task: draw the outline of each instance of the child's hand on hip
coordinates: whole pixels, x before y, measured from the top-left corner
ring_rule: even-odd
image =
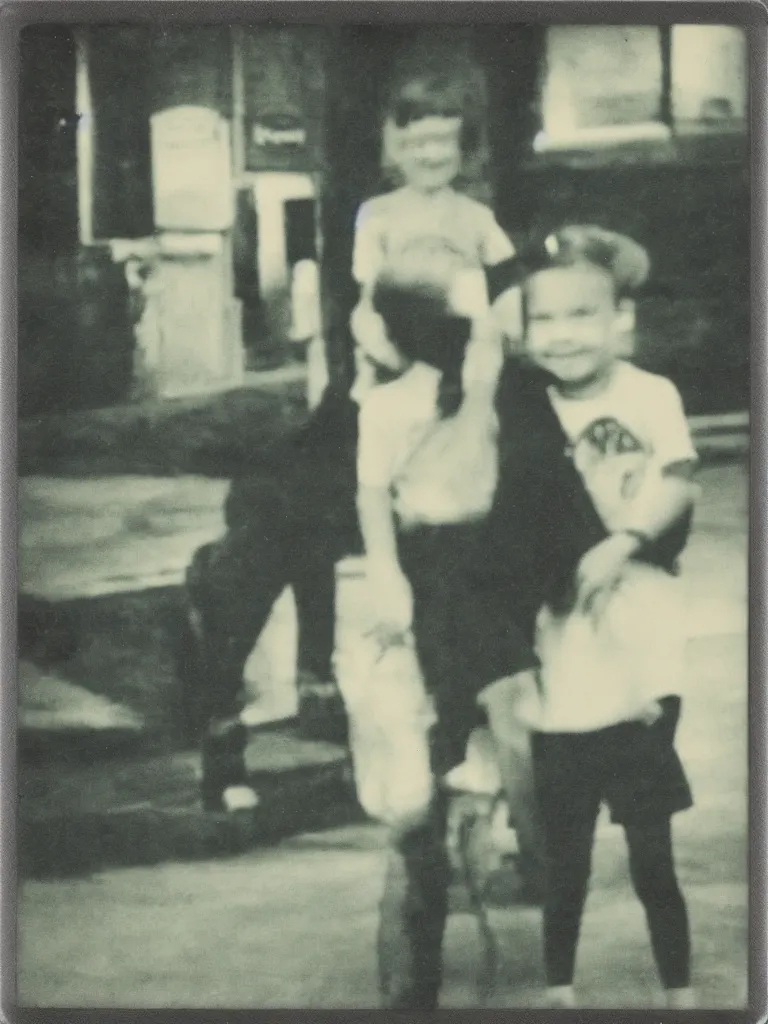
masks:
[[[583,611],[598,615],[607,600],[620,581],[627,562],[637,549],[638,544],[637,539],[628,534],[617,533],[610,536],[590,549],[582,558],[577,569],[576,578],[578,607]]]

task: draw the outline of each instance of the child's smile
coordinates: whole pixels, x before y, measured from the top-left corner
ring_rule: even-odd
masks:
[[[461,161],[461,149],[460,142],[461,122],[459,118],[429,117],[412,123],[401,130],[399,163],[407,183],[412,187],[426,192],[437,191],[450,185],[459,172]]]
[[[617,311],[611,280],[598,269],[578,266],[552,268],[535,274],[526,284],[526,349],[530,357],[540,366],[550,372],[564,384],[575,385],[593,383],[605,376],[616,356],[615,344]]]

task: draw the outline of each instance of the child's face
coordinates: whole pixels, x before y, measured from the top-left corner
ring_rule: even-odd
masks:
[[[617,358],[618,313],[612,279],[599,269],[586,265],[582,266],[551,268],[534,274],[525,284],[526,310],[525,349],[531,359],[563,383],[572,384],[586,383],[599,377]]]
[[[420,191],[432,192],[449,186],[458,175],[461,165],[461,147],[460,142],[462,122],[460,118],[436,117],[428,117],[413,122],[399,131],[398,150],[398,164],[407,184]]]

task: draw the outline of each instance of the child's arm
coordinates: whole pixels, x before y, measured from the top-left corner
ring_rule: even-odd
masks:
[[[670,381],[662,381],[653,411],[653,422],[656,435],[655,455],[627,512],[627,519],[623,529],[613,534],[590,550],[581,561],[577,573],[577,586],[580,603],[585,607],[591,607],[599,593],[608,591],[616,585],[627,561],[634,556],[648,543],[656,540],[690,511],[700,490],[693,480],[693,472],[697,458],[690,436],[679,394]]]
[[[481,246],[481,256],[483,264],[488,267],[492,267],[509,259],[515,255],[515,249],[508,236],[498,223],[492,210],[488,207],[482,207]]]
[[[381,395],[373,393],[361,404],[358,446],[358,480],[357,505],[360,528],[367,560],[368,580],[371,592],[376,631],[384,640],[400,635],[410,628],[412,617],[412,598],[409,584],[402,571],[398,558],[394,515],[391,497],[392,455],[395,423],[387,422],[389,408]]]
[[[488,280],[492,315],[502,334],[511,345],[519,343],[523,335],[521,289],[509,283],[502,291],[498,292],[498,285],[494,286],[501,274],[502,280],[510,273],[504,270],[515,255],[515,249],[510,239],[497,222],[492,212],[489,209],[483,232],[482,258]]]
[[[627,561],[639,553],[646,543],[656,540],[691,509],[698,490],[693,482],[676,472],[653,475],[642,489],[632,515],[631,525],[611,535],[587,552],[579,564],[577,572],[577,591],[579,602],[585,609],[591,608],[600,593],[610,591],[618,582]]]
[[[350,317],[350,326],[355,342],[365,357],[392,370],[402,369],[401,355],[388,339],[383,319],[374,309],[372,299],[374,285],[380,273],[384,258],[384,243],[380,218],[376,212],[375,200],[362,203],[356,218],[352,263],[352,275],[360,287],[360,297]]]
[[[374,309],[372,299],[372,286],[363,284],[359,300],[352,312],[350,320],[350,326],[354,340],[364,355],[374,362],[394,371],[402,370],[405,365],[404,359],[388,337],[383,319]]]

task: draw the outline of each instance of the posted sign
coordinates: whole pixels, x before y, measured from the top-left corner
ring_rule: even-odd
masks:
[[[153,174],[154,218],[156,229],[170,231],[221,231],[229,228],[233,221],[233,192],[232,188],[229,125],[217,112],[205,107],[180,106],[155,114],[151,120],[152,168]]]
[[[265,170],[282,170],[299,171],[307,169],[308,164],[307,141],[307,131],[301,118],[292,114],[267,114],[251,118],[247,126],[247,169],[252,171]]]
[[[324,94],[320,64],[317,53],[321,38],[311,26],[261,25],[244,28],[241,39],[244,108],[245,112],[245,167],[248,172],[271,171],[304,172],[312,170],[313,150],[316,146]]]

